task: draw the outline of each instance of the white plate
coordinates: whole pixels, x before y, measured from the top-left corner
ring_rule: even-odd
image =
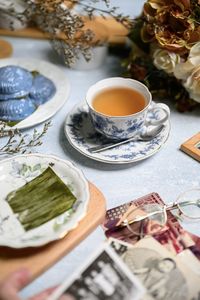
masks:
[[[33,154],[28,154],[26,155],[20,155],[0,162],[0,188],[1,192],[0,197],[0,245],[17,248],[41,246],[51,241],[59,239],[65,236],[69,231],[77,226],[79,221],[86,215],[87,208],[89,200],[89,190],[88,183],[81,171],[79,170],[70,162],[51,155]],[[70,189],[77,199],[72,209],[67,211],[59,216],[32,230],[26,231],[24,229],[11,209],[9,205],[5,200],[9,192],[17,189],[43,172],[50,164],[53,164],[52,168],[55,172]]]
[[[25,119],[21,121],[16,125],[11,128],[23,129],[31,127],[43,122],[47,120],[53,116],[65,103],[68,98],[70,89],[69,81],[67,77],[63,71],[57,66],[48,62],[40,60],[34,59],[13,58],[9,59],[0,59],[0,67],[11,65],[16,65],[24,68],[30,71],[34,71],[35,70],[39,72],[48,78],[53,81],[56,87],[56,92],[54,96],[50,100],[43,104],[39,106],[35,112]],[[11,127],[6,127],[9,129]]]
[[[107,141],[101,134],[96,132],[92,124],[90,117],[88,113],[88,108],[84,101],[75,106],[72,110],[67,116],[65,123],[65,134],[67,138],[71,145],[81,153],[86,156],[92,159],[106,163],[115,164],[120,164],[131,163],[145,159],[151,156],[160,150],[167,140],[169,135],[170,129],[170,122],[167,120],[166,125],[160,133],[150,141],[146,142],[133,141],[117,147],[104,151],[97,153],[91,153],[88,148],[103,144]],[[147,115],[149,118],[156,119],[160,119],[162,112],[158,111]]]

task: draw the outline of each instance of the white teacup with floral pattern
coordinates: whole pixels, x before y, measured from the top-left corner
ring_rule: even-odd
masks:
[[[167,105],[160,103],[152,103],[152,96],[150,92],[146,86],[139,81],[127,78],[115,77],[104,79],[99,81],[95,84],[91,86],[87,92],[86,97],[86,101],[89,107],[89,112],[94,126],[96,130],[110,139],[121,140],[130,138],[141,132],[147,131],[148,126],[159,126],[164,123],[168,120],[170,115],[170,111]],[[140,111],[136,113],[130,115],[120,116],[111,116],[103,114],[95,110],[93,106],[93,101],[96,95],[106,89],[110,89],[111,88],[127,88],[132,89],[137,91],[144,96],[145,100],[145,107]],[[163,111],[161,119],[154,119],[148,118],[149,113],[155,113],[158,109]]]

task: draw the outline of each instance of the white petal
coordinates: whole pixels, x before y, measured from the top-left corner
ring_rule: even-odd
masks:
[[[186,80],[191,73],[194,68],[194,66],[190,61],[186,61],[188,62],[182,63],[177,64],[174,70],[174,74],[176,78],[181,79],[182,79]]]
[[[200,56],[200,42],[199,42],[195,44],[190,50],[189,58],[195,56]]]

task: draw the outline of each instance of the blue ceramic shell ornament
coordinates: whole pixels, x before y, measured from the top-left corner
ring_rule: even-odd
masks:
[[[0,100],[6,100],[20,98],[26,96],[30,92],[32,85],[33,81],[33,77],[31,73],[27,70],[18,66],[10,65],[9,66],[1,67],[0,70]]]
[[[30,115],[35,111],[36,107],[32,101],[28,96],[27,98],[23,98],[19,100],[14,99],[10,99],[7,101],[0,101],[0,120],[7,122],[10,121],[20,121],[24,119]]]
[[[53,97],[56,91],[56,88],[54,84],[51,80],[46,77],[42,75],[39,74],[35,76],[33,80],[33,84],[32,88],[30,92],[30,96],[34,103],[38,106],[45,103],[47,101]]]

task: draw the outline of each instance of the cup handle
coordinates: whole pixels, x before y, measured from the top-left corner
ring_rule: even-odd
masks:
[[[160,125],[164,123],[169,119],[170,115],[170,111],[169,107],[165,104],[161,103],[155,103],[154,105],[150,107],[147,114],[150,112],[152,112],[156,111],[161,110],[163,111],[165,115],[160,119],[157,120],[153,119],[155,120],[149,119],[148,116],[145,122],[145,126],[152,126],[150,125],[155,126]]]

